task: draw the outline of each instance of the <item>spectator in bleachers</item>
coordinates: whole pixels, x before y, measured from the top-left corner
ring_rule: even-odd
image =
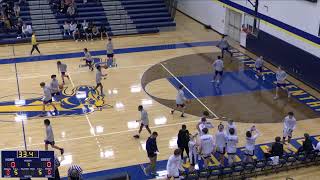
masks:
[[[103,40],[103,36],[105,35],[108,39],[108,36],[106,28],[104,24],[101,24],[99,31],[100,31],[101,40]]]
[[[81,24],[83,30],[84,30],[85,32],[88,27],[88,23],[85,19]]]
[[[306,133],[305,132],[304,137],[305,138],[302,145],[298,150],[298,152],[305,152],[307,154],[311,152],[311,150],[312,152],[314,148],[313,147],[312,141],[308,133]]]
[[[275,140],[276,141],[272,144],[271,149],[269,149],[267,153],[264,154],[266,159],[270,158],[271,157],[277,156],[282,157],[284,153],[283,144],[281,143],[281,139],[280,137],[276,137]]]
[[[69,19],[74,19],[76,11],[75,12],[75,8],[72,3],[68,8],[67,11],[67,15]]]
[[[91,20],[88,24],[88,26],[85,30],[86,39],[88,42],[89,39],[89,35],[90,37],[90,39],[93,40],[92,30],[93,26],[93,22]]]
[[[70,24],[66,21],[65,20],[63,27],[64,36],[68,36],[66,35],[70,36],[71,35],[70,30]]]
[[[99,31],[96,25],[93,25],[92,32],[92,34],[94,38],[98,38],[99,36]]]
[[[77,24],[72,21],[71,20],[70,27],[70,33],[73,37],[75,41],[75,34],[77,30]]]
[[[22,37],[25,38],[29,37],[32,33],[32,29],[31,25],[27,25],[24,23],[21,29],[22,31]]]
[[[16,17],[20,17],[20,7],[18,3],[15,3],[14,7],[13,10],[14,8],[14,13]]]

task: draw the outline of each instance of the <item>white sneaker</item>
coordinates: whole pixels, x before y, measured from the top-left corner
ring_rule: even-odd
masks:
[[[291,95],[288,91],[288,99],[289,97],[290,99]]]
[[[262,80],[265,81],[265,77],[263,76],[262,75]]]
[[[213,80],[209,82],[213,83],[216,81]]]
[[[256,79],[259,79],[259,76],[257,75],[255,75]]]
[[[274,96],[274,98],[272,99],[276,100],[280,97],[278,96]]]

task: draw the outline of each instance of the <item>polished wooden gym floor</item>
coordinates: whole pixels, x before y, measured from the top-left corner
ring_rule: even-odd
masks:
[[[65,152],[60,170],[61,176],[66,176],[66,172],[70,164],[77,164],[82,167],[85,173],[148,162],[143,146],[148,135],[144,129],[139,140],[132,138],[137,132],[137,125],[134,121],[138,119],[140,115],[137,109],[138,105],[143,104],[149,114],[151,129],[159,133],[158,144],[160,152],[159,160],[167,159],[176,147],[176,135],[182,124],[186,124],[191,133],[196,131],[195,126],[199,120],[196,112],[191,112],[184,118],[180,118],[178,113],[170,115],[170,105],[166,106],[153,99],[144,92],[141,86],[141,78],[146,70],[155,65],[166,60],[183,56],[204,53],[219,53],[218,48],[210,46],[154,51],[149,51],[116,55],[118,67],[103,71],[109,75],[103,82],[106,96],[104,101],[114,107],[82,116],[59,117],[51,119],[57,145],[65,148]],[[163,32],[157,34],[134,36],[114,37],[113,42],[116,49],[132,47],[203,41],[216,41],[220,39],[220,35],[212,31],[206,30],[200,24],[177,12],[177,31]],[[36,62],[17,63],[17,70],[21,98],[26,99],[40,97],[42,93],[39,83],[43,81],[50,82],[50,74],[58,74],[55,61],[40,61]],[[266,118],[275,117],[276,121],[263,122],[245,121],[237,122],[240,141],[239,146],[244,145],[245,132],[254,122],[262,134],[257,143],[271,142],[277,135],[281,136],[282,126],[281,117],[285,116],[284,110],[274,116],[260,115]],[[0,149],[24,149],[23,135],[21,122],[16,122],[13,115],[0,115],[1,124],[0,129]],[[41,43],[39,47],[43,55],[54,54],[60,54],[72,52],[80,52],[86,47],[91,51],[104,50],[106,46],[106,41],[96,40],[97,41],[84,42],[62,41]],[[14,64],[0,65],[0,101],[13,101],[18,99],[16,73]],[[66,86],[73,88],[80,85],[95,86],[95,73],[83,68],[79,68],[80,58],[69,58],[61,60],[68,65],[68,71],[72,81],[66,81]],[[45,136],[45,131],[43,125],[43,118],[34,118],[25,122],[25,130],[28,149],[44,149],[43,141]],[[319,134],[320,120],[314,113],[300,107],[292,106],[300,110],[298,123],[293,137],[301,137],[306,132],[313,135]],[[146,91],[154,96],[166,99],[175,100],[176,90],[167,80],[162,78],[147,85]],[[263,177],[257,179],[285,179],[285,177],[291,177],[295,179],[317,179],[320,174],[317,168],[311,168]],[[0,58],[28,57],[31,46],[30,43],[29,44],[0,46]],[[300,82],[290,77],[291,81],[308,91],[312,95],[319,98],[319,93]],[[232,108],[227,105],[218,111],[228,112],[227,116],[232,116]],[[240,48],[237,44],[233,43],[236,47],[254,58],[255,56]],[[221,120],[214,120],[213,122],[216,126]],[[272,98],[271,94],[266,94],[266,98]],[[215,112],[214,106],[209,106],[211,110]],[[251,109],[242,109],[254,112],[251,106]],[[200,105],[197,111],[203,110]],[[268,64],[270,69],[276,69]],[[189,69],[183,69],[187,73]],[[271,113],[276,114],[275,109]]]

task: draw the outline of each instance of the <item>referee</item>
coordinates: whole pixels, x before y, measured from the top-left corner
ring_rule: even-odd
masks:
[[[76,165],[71,165],[68,170],[68,180],[82,180],[82,173],[83,171],[80,166]]]

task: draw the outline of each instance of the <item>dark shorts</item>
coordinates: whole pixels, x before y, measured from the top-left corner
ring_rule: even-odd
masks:
[[[59,92],[55,92],[57,93],[51,93],[52,97],[56,96],[60,96],[62,94]]]
[[[223,71],[215,71],[215,75],[217,76],[218,75],[222,76],[223,75]]]
[[[90,65],[94,62],[90,60],[86,60],[86,64],[90,64]]]
[[[45,144],[54,145],[55,144],[54,140],[53,142],[47,141],[45,141]]]
[[[61,72],[61,75],[64,76],[66,75],[66,72]]]
[[[43,101],[43,104],[48,104],[52,103],[52,98],[51,100],[45,101]]]
[[[261,74],[262,70],[262,67],[258,67],[258,69],[256,66],[256,71],[260,72]]]
[[[277,87],[284,87],[285,88],[287,84],[285,83],[277,83],[279,82],[276,83]]]
[[[184,108],[185,106],[185,104],[176,104],[177,107],[180,108],[178,107]]]
[[[114,54],[107,54],[107,57],[111,58],[109,57],[114,57]]]
[[[148,153],[148,157],[151,158],[156,157],[158,155],[154,153]]]

